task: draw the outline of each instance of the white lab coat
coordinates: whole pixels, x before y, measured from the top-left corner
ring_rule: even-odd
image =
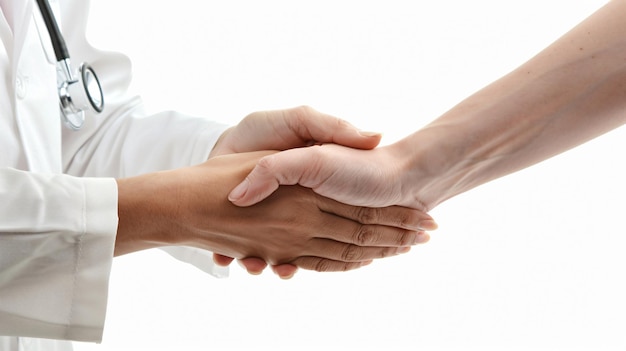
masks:
[[[196,164],[206,160],[213,145],[226,126],[172,112],[146,117],[138,98],[125,95],[131,72],[130,60],[123,55],[95,50],[86,42],[85,33],[89,0],[50,0],[61,26],[73,63],[89,62],[98,74],[103,86],[106,106],[104,112],[95,116],[89,113],[82,131],[75,132],[63,127],[59,115],[54,52],[35,0],[2,0],[0,16],[0,81],[3,85],[0,89],[0,335],[23,336],[19,338],[0,337],[0,350],[67,350],[67,344],[23,337],[93,341],[101,341],[105,316],[108,284],[117,225],[117,188],[114,178]],[[203,270],[221,275],[224,271],[214,271],[207,252],[173,249],[169,252],[201,265]]]

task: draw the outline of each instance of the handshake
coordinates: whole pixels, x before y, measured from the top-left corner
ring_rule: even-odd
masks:
[[[426,212],[429,207],[416,199],[403,182],[402,163],[391,147],[375,148],[381,139],[379,134],[363,133],[344,121],[318,112],[308,107],[300,107],[289,110],[253,113],[222,134],[205,163],[196,166],[154,173],[118,180],[119,204],[119,221],[115,254],[120,255],[153,247],[178,245],[194,247],[213,251],[216,264],[227,265],[238,258],[250,273],[259,274],[269,265],[281,278],[291,278],[298,268],[320,271],[347,271],[369,264],[373,260],[408,252],[411,246],[429,241],[427,230],[436,230],[436,224]]]

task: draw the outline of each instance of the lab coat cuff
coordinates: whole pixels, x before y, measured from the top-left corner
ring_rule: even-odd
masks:
[[[113,257],[118,219],[117,205],[118,201],[116,180],[109,178],[82,178],[84,189],[84,232],[79,243],[73,294],[71,326],[68,330],[67,339],[101,342],[102,338],[107,304],[109,279]]]

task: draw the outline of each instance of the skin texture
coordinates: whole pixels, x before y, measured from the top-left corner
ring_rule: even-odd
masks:
[[[540,162],[623,125],[626,119],[626,0],[613,0],[526,63],[463,101],[425,127],[391,145],[369,151],[348,149],[335,145],[324,145],[285,151],[262,158],[252,172],[228,196],[235,205],[249,206],[263,199],[281,185],[298,184],[312,189],[317,193],[345,203],[362,206],[382,206],[399,205],[429,211],[446,200],[482,184]]]
[[[411,246],[428,240],[428,234],[418,229],[420,222],[431,218],[419,211],[400,207],[378,209],[353,207],[319,196],[309,189],[298,186],[284,187],[258,205],[245,208],[234,206],[226,198],[228,193],[254,166],[267,152],[255,152],[213,157],[201,165],[118,180],[119,194],[119,223],[115,254],[119,255],[163,245],[187,245],[209,250],[234,258],[257,257],[273,265],[288,263],[306,269],[321,271],[343,271],[358,268],[369,263],[374,259],[396,255],[408,251]]]
[[[336,143],[355,148],[368,149],[376,147],[382,137],[378,133],[363,133],[345,121],[319,112],[306,105],[285,110],[255,112],[247,116],[237,125],[223,133],[211,152],[208,162],[198,166],[118,180],[119,204],[119,223],[115,254],[120,255],[161,245],[189,245],[213,251],[215,263],[229,265],[234,257],[241,258],[240,262],[251,274],[260,274],[271,262],[273,271],[282,278],[292,278],[299,266],[320,271],[329,271],[353,269],[370,263],[372,259],[406,252],[411,245],[428,241],[429,236],[423,229],[436,229],[436,223],[425,213],[402,208],[376,209],[363,209],[342,205],[324,198],[300,187],[286,189],[260,206],[243,211],[226,200],[226,193],[251,170],[258,158],[275,152],[249,153],[259,150],[283,150],[325,143]]]
[[[382,135],[374,133],[362,133],[345,121],[319,112],[307,106],[302,106],[285,110],[261,111],[255,112],[247,116],[236,126],[223,133],[211,152],[210,157],[229,154],[262,150],[285,150],[298,147],[308,146],[320,142],[333,142],[350,147],[368,149],[376,147],[380,141]],[[251,274],[258,275],[268,266],[264,260],[254,257],[248,257],[240,260],[241,265]],[[271,266],[275,273],[285,279],[290,278],[297,272],[297,266],[285,264],[283,265]],[[214,262],[225,267],[232,262],[234,258],[214,253]]]
[[[373,149],[378,145],[381,139],[381,133],[362,132],[346,121],[320,112],[308,106],[301,106],[290,109],[253,112],[247,116],[236,126],[223,133],[211,152],[210,157],[228,154],[246,152],[268,150],[284,150],[322,143],[332,143],[358,149]]]
[[[236,126],[223,133],[211,153],[210,157],[229,154],[262,150],[284,150],[308,146],[323,143],[333,143],[359,149],[371,149],[377,146],[381,139],[380,133],[362,132],[344,120],[319,112],[308,106],[301,106],[290,109],[254,112],[246,117]],[[266,261],[253,257],[248,257],[240,261],[250,274],[260,274],[267,266]],[[291,278],[297,270],[297,266],[289,264],[272,265],[272,270],[282,278]],[[214,260],[217,264],[226,266],[232,262],[233,258],[215,253]],[[426,224],[427,229],[435,229],[434,221],[430,226]]]

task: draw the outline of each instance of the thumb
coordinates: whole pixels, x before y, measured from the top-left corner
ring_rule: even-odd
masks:
[[[250,175],[254,176],[255,168],[249,176],[231,191],[228,197],[229,201],[238,206],[244,207],[253,205],[261,201],[273,193],[279,186],[275,181],[268,180],[270,181],[258,187],[258,183],[252,183],[250,179]]]
[[[376,148],[380,142],[383,136],[379,133],[361,131],[348,124],[340,124],[340,127],[335,130],[333,135],[332,142],[336,144],[348,147],[367,150]]]
[[[311,168],[314,163],[310,162],[311,157],[306,157],[307,151],[315,147],[293,149],[274,154],[261,158],[253,169],[242,182],[231,191],[228,198],[235,205],[244,207],[253,205],[261,201],[269,196],[281,185],[292,185],[300,183],[300,185],[307,186],[301,182],[304,172],[316,174]]]
[[[286,115],[293,117],[285,120],[293,132],[301,138],[312,140],[318,143],[332,143],[348,147],[360,149],[374,149],[380,142],[383,136],[379,133],[361,131],[345,120],[318,111],[306,106],[301,107],[288,110]]]

